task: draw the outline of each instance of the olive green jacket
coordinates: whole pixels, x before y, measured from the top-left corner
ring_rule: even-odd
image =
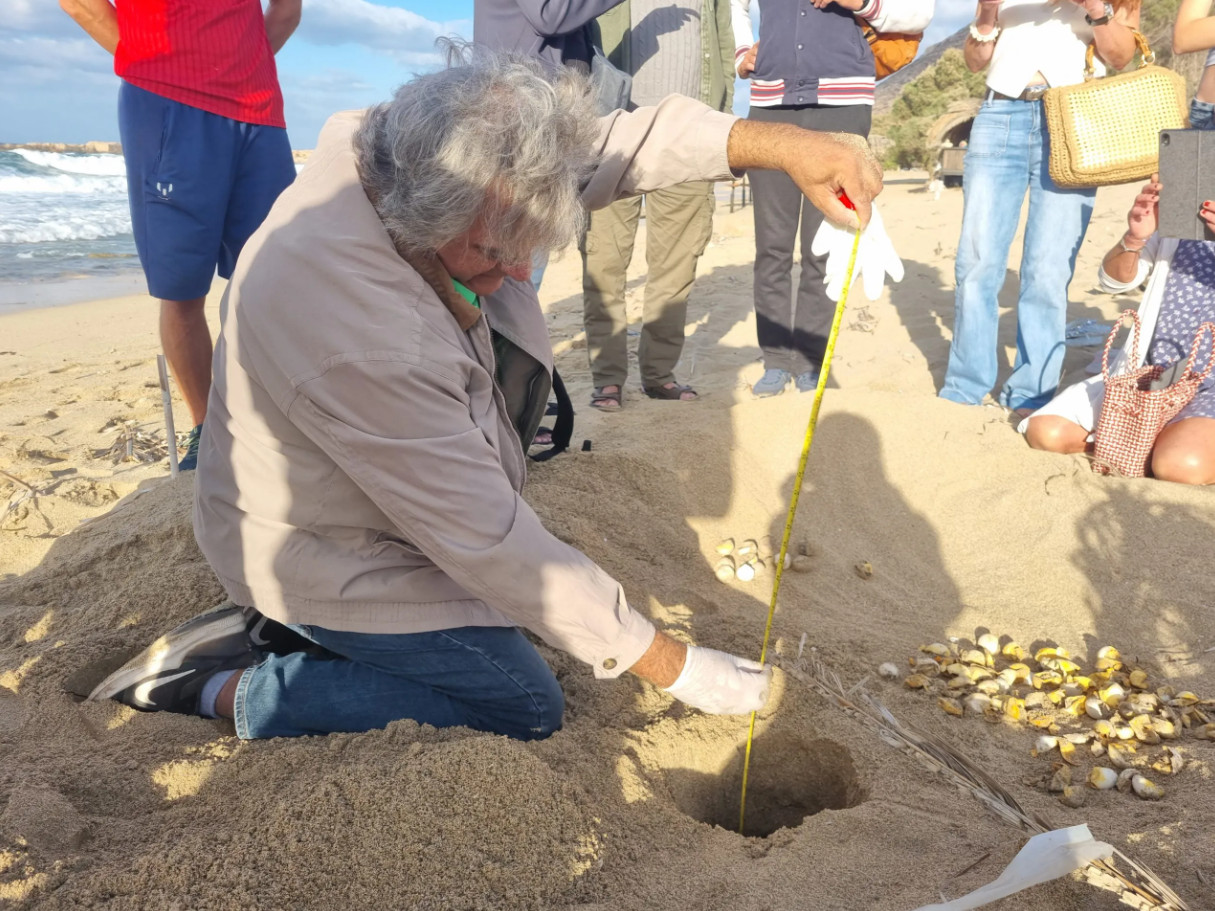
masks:
[[[730,4],[725,0],[703,0],[701,18],[702,54],[701,94],[697,100],[719,111],[730,111],[733,105],[734,85],[734,39],[732,30]],[[628,39],[632,21],[629,0],[624,2],[605,13],[596,20],[599,30],[602,50],[613,64],[630,75],[635,73],[631,52],[631,43]]]

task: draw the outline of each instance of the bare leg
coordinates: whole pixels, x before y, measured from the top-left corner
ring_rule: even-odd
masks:
[[[1215,419],[1196,417],[1183,420],[1166,426],[1157,439],[1151,455],[1151,469],[1153,476],[1157,479],[1192,485],[1207,485],[1215,483]]]
[[[187,301],[161,301],[160,318],[160,333],[162,345],[174,378],[192,417],[192,427],[202,424],[205,416],[211,380],[212,342],[204,310],[205,297]]]
[[[1056,415],[1044,415],[1030,419],[1025,436],[1031,448],[1052,452],[1069,454],[1085,452],[1089,445],[1087,441],[1088,431],[1079,424]]]
[[[243,672],[239,671],[231,676],[224,684],[216,697],[215,712],[219,717],[230,719],[234,717],[234,701],[235,693]]]

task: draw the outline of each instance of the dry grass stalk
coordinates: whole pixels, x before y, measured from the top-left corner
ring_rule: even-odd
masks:
[[[791,676],[804,682],[829,701],[876,732],[882,740],[947,778],[965,792],[970,793],[1003,821],[1023,831],[1038,834],[1056,828],[1039,814],[1030,814],[992,778],[939,739],[915,730],[899,721],[876,699],[859,689],[864,681],[847,691],[837,675],[825,667],[815,650],[811,649],[808,660],[783,669]],[[1120,902],[1139,911],[1189,911],[1189,906],[1149,869],[1139,864],[1114,847],[1114,857],[1106,861],[1095,861],[1083,873],[1090,884],[1118,895]],[[1126,875],[1115,865],[1114,860],[1121,861],[1130,872]],[[808,670],[797,667],[808,663]]]
[[[848,325],[849,330],[860,331],[871,333],[875,332],[879,319],[870,312],[867,306],[862,306],[854,311],[854,318]]]
[[[168,450],[163,438],[155,431],[146,431],[138,427],[134,421],[124,421],[107,428],[104,432],[117,432],[117,437],[108,449],[94,450],[94,457],[107,459],[116,464],[123,461],[146,462],[158,462],[168,457]]]
[[[11,531],[24,531],[25,521],[33,513],[45,523],[47,533],[53,532],[53,523],[43,512],[38,502],[39,497],[49,494],[62,483],[62,478],[42,487],[36,487],[1,469],[0,476],[12,483],[17,489],[0,515],[0,530]]]

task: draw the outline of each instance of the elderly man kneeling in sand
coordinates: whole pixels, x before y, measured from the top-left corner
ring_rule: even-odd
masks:
[[[630,671],[690,705],[712,713],[747,713],[764,705],[771,673],[754,662],[671,639],[629,606],[620,585],[582,553],[551,535],[522,497],[527,449],[545,410],[553,361],[545,321],[528,277],[533,254],[569,244],[581,227],[585,207],[691,180],[724,179],[744,168],[782,168],[833,221],[852,217],[836,199],[845,190],[865,221],[882,176],[866,145],[854,137],[744,121],[675,95],[656,107],[596,119],[583,77],[568,71],[550,75],[529,59],[485,55],[408,82],[389,103],[331,118],[309,163],[246,246],[226,294],[196,483],[195,536],[232,601],[171,631],[97,687],[90,698],[116,698],[132,707],[232,718],[241,739],[378,729],[397,719],[478,729],[526,739],[548,736],[562,725],[563,695],[556,678],[519,626],[589,664],[600,679]]]

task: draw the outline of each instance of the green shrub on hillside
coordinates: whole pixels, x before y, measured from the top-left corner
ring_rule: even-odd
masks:
[[[982,96],[985,91],[985,73],[971,73],[960,50],[950,49],[945,51],[937,62],[920,74],[905,87],[888,114],[875,120],[873,132],[886,138],[888,145],[883,154],[883,165],[888,168],[914,167],[925,168],[935,159],[935,150],[927,149],[926,134],[933,121],[945,113],[954,101]]]
[[[1166,30],[1164,26],[1171,26],[1175,19],[1181,0],[1153,0],[1142,4],[1140,11],[1140,31],[1162,46],[1152,48],[1159,55],[1166,51],[1171,57],[1171,28]],[[1160,31],[1168,31],[1170,37],[1166,38],[1162,35],[1156,36]]]

